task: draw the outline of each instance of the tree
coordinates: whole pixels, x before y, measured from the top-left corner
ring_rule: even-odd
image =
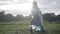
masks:
[[[57,21],[60,22],[60,14],[56,16]]]
[[[12,14],[8,14],[6,15],[5,16],[5,21],[13,21],[14,20],[14,16]]]
[[[46,21],[52,22],[56,21],[56,15],[53,13],[47,13],[43,14],[43,19]]]
[[[43,19],[46,21],[48,21],[50,15],[48,14],[50,13],[47,13],[43,14]]]
[[[3,11],[1,12],[0,13],[0,22],[4,21],[4,14],[5,16],[4,11]]]
[[[21,21],[23,19],[23,15],[18,15],[13,19],[16,21]]]

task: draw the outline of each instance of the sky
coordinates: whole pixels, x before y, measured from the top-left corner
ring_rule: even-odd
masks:
[[[10,13],[14,15],[20,14],[27,15],[31,14],[31,9],[33,5],[33,2],[34,0],[0,0],[0,10],[4,10],[5,11],[5,15],[6,14]],[[43,14],[46,13],[54,13],[57,14],[55,15],[60,14],[60,0],[35,0],[37,2],[38,6]]]

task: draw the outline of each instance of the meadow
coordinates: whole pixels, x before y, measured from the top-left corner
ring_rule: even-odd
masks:
[[[30,27],[30,21],[26,20],[25,21],[21,21],[13,22],[14,21],[10,22],[0,22],[0,34],[30,34],[30,29],[29,31]],[[52,22],[53,23],[47,23],[49,22],[45,23],[47,22],[44,23],[44,28],[47,34],[60,34],[60,24],[56,24]]]

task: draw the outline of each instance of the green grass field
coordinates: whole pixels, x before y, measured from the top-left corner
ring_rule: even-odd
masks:
[[[30,26],[29,28],[30,22],[25,20],[26,21],[14,22],[0,22],[0,34],[30,34],[29,30]],[[44,23],[44,28],[47,34],[60,34],[60,24],[48,23]]]

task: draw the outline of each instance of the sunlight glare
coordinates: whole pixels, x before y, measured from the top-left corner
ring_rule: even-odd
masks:
[[[31,1],[31,2],[35,0],[29,0],[27,1]]]
[[[11,9],[16,9],[22,11],[27,10],[27,11],[31,9],[32,7],[32,3],[23,3],[19,4],[14,4],[4,5],[0,6],[0,9],[6,10]]]
[[[28,2],[19,4],[14,4],[2,5],[1,4],[0,9],[5,10],[10,10],[8,11],[13,10],[17,10],[15,12],[19,12],[20,14],[27,15],[31,13],[32,3]],[[10,12],[5,12],[8,13]],[[12,13],[11,11],[10,13]],[[17,14],[18,14],[19,13],[17,13]]]

